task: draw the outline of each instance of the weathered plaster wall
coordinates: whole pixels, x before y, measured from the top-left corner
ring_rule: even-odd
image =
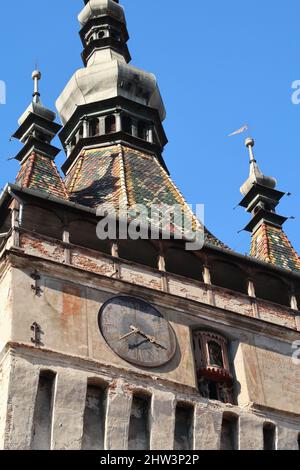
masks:
[[[36,404],[40,370],[51,370],[58,375],[53,405],[51,441],[51,449],[81,449],[85,441],[84,428],[87,400],[87,384],[98,382],[107,384],[107,397],[103,405],[106,410],[105,416],[104,445],[105,449],[128,449],[129,429],[132,413],[138,421],[142,417],[145,421],[149,412],[149,439],[151,450],[173,449],[177,402],[186,403],[194,410],[193,425],[193,449],[220,449],[223,415],[229,413],[236,415],[238,422],[237,447],[241,449],[263,449],[263,426],[266,421],[275,423],[277,430],[277,449],[297,449],[298,445],[299,422],[293,418],[284,417],[280,414],[256,413],[250,410],[203,400],[196,394],[192,395],[177,393],[150,381],[135,383],[129,375],[127,379],[111,375],[109,370],[104,373],[99,373],[98,368],[81,364],[75,359],[71,363],[69,358],[56,360],[52,353],[24,349],[14,350],[12,366],[6,362],[6,367],[11,369],[11,380],[8,404],[9,419],[7,423],[4,448],[9,449],[30,449],[32,445],[32,435],[34,427],[34,411]],[[133,397],[144,395],[152,402],[144,415],[134,401]],[[146,447],[147,434],[143,433],[144,439],[135,445]],[[138,423],[146,431],[146,421]],[[161,438],[156,437],[158,424]],[[99,447],[102,446],[102,438],[99,434]],[[22,387],[17,387],[17,382],[27,385]],[[100,405],[93,401],[92,407]],[[163,408],[165,414],[160,415]]]
[[[113,366],[150,376],[161,378],[197,389],[191,335],[191,329],[204,327],[208,321],[200,316],[191,315],[188,310],[170,308],[166,302],[156,305],[175,330],[178,341],[177,353],[174,359],[163,368],[147,370],[132,366],[117,356],[106,343],[100,332],[98,324],[98,313],[104,302],[120,292],[118,291],[109,291],[99,283],[97,288],[79,282],[80,278],[70,277],[70,281],[64,281],[41,272],[40,286],[42,291],[37,297],[31,287],[33,283],[29,270],[14,269],[12,273],[11,286],[13,302],[13,318],[12,341],[29,343],[32,335],[30,328],[33,322],[39,323],[43,331],[42,340],[44,348],[68,354],[91,359],[109,367]],[[292,347],[291,342],[270,338],[267,329],[264,335],[247,332],[236,325],[215,323],[212,317],[209,325],[217,329],[231,340],[231,352],[236,378],[236,392],[239,405],[246,406],[252,403],[300,415],[300,404],[298,397],[300,378],[300,369],[291,361]],[[24,309],[24,301],[26,297],[26,315]],[[295,332],[295,341],[300,334]],[[135,294],[133,288],[130,293]],[[135,293],[139,297],[139,290]]]
[[[11,324],[12,314],[12,269],[6,268],[2,274],[0,281],[0,354],[3,349],[6,343],[10,340],[11,336],[12,322]]]
[[[244,316],[260,318],[268,322],[296,329],[297,324],[299,329],[299,315],[297,315],[287,307],[281,306],[229,290],[195,281],[188,280],[183,277],[159,271],[143,266],[138,266],[120,259],[117,259],[94,250],[71,245],[67,248],[61,242],[45,238],[33,233],[21,233],[20,242],[22,248],[26,254],[73,266],[86,271],[111,278],[118,278],[133,285],[141,286],[158,291],[167,292],[179,298],[188,299],[230,311]]]
[[[299,398],[300,382],[300,366],[292,363],[292,350],[291,345],[287,345],[274,341],[269,341],[267,345],[258,344],[259,340],[256,337],[252,345],[246,344],[242,344],[243,354],[245,358],[244,362],[246,373],[246,386],[248,390],[250,401],[260,405],[300,415],[300,402]]]
[[[30,276],[30,270],[23,271],[14,269],[13,274],[12,286],[14,302],[13,307],[13,323],[12,340],[28,343],[32,335],[30,327],[36,321],[43,330],[42,340],[43,344],[47,349],[51,349],[69,354],[87,357],[108,365],[120,366],[125,369],[140,371],[118,357],[108,346],[100,332],[98,324],[98,317],[99,311],[104,302],[119,292],[107,292],[99,286],[98,290],[80,284],[54,279],[43,274],[40,283],[42,291],[37,297],[31,287],[33,282]],[[175,331],[179,342],[176,357],[166,366],[150,372],[153,374],[166,377],[192,387],[196,387],[189,326],[177,321],[177,312],[165,308],[161,311],[171,323]],[[24,298],[26,298],[26,316],[24,310]]]
[[[10,354],[4,354],[1,359],[0,372],[0,451],[4,448],[5,435],[5,431],[7,426],[7,422],[9,421],[8,410],[9,388],[10,383],[11,367],[11,362],[12,362]]]

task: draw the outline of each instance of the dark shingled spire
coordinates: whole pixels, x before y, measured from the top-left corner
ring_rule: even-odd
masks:
[[[275,179],[264,175],[259,168],[253,153],[254,141],[252,138],[246,140],[246,146],[248,147],[250,155],[250,174],[248,178],[241,188],[241,192],[244,197],[240,204],[243,207],[252,215],[252,219],[244,229],[252,233],[252,241],[250,254],[254,257],[271,264],[287,269],[295,271],[300,270],[300,260],[298,255],[292,246],[282,228],[287,218],[276,213],[276,208],[285,193],[277,190],[276,187],[277,183]]]
[[[16,181],[22,188],[26,188],[48,193],[63,199],[68,199],[68,195],[63,181],[54,162],[55,157],[59,153],[59,149],[50,144],[52,140],[62,127],[54,122],[56,114],[44,107],[41,101],[38,84],[42,74],[38,71],[34,71],[32,75],[34,82],[34,88],[33,99],[29,106],[19,120],[20,126],[13,136],[20,140],[24,145],[15,158],[20,161],[21,168],[17,176]]]

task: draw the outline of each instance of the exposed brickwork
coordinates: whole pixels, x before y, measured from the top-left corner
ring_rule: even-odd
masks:
[[[64,251],[63,247],[54,242],[47,241],[45,240],[41,240],[38,236],[36,237],[24,234],[22,234],[20,238],[20,247],[26,249],[26,253],[30,254],[34,256],[38,256],[60,262],[64,262]]]

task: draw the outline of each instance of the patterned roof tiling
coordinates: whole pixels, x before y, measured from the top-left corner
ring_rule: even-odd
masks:
[[[84,205],[95,208],[100,204],[111,203],[116,206],[122,205],[127,207],[128,213],[140,204],[146,206],[148,210],[148,221],[151,217],[150,207],[154,205],[161,206],[181,206],[189,219],[190,225],[194,229],[201,229],[201,225],[175,185],[155,156],[144,152],[120,145],[115,145],[101,149],[86,150],[82,153],[67,175],[65,182],[71,200]],[[210,232],[206,231],[206,243],[224,249],[228,249],[225,245],[213,236]],[[170,228],[174,231],[178,230],[183,231],[175,216]]]
[[[262,224],[252,237],[251,251],[250,255],[254,257],[266,262],[289,270],[296,271],[300,270],[300,258],[292,246],[286,235],[282,229],[268,224]]]
[[[68,199],[68,194],[63,181],[53,160],[47,157],[40,155],[35,152],[33,152],[22,165],[15,181],[23,188],[32,189],[51,194],[62,199]]]
[[[100,204],[106,202],[117,203],[126,197],[126,192],[121,183],[120,174],[123,166],[122,157],[122,153],[119,146],[115,146],[107,149],[88,151],[83,152],[72,169],[67,176],[65,181],[67,189],[70,194],[71,200],[83,205],[91,207],[96,207]]]

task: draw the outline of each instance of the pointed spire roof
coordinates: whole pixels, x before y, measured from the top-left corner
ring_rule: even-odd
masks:
[[[254,156],[254,140],[251,138],[247,138],[245,144],[249,151],[250,159],[250,173],[248,178],[241,188],[241,193],[244,197],[240,204],[243,207],[252,215],[252,219],[244,229],[252,233],[252,238],[250,254],[256,258],[279,267],[291,270],[300,270],[300,259],[283,230],[282,226],[286,222],[287,218],[276,213],[276,208],[285,193],[276,189],[277,182],[274,178],[264,175],[260,169]]]
[[[169,206],[172,213],[174,206],[180,206],[182,212],[188,215],[190,226],[202,236],[203,228],[171,179],[169,175],[162,157],[162,151],[167,142],[162,123],[166,115],[164,105],[155,76],[151,73],[129,65],[130,57],[127,47],[128,35],[123,7],[116,0],[85,0],[85,5],[79,16],[79,21],[82,27],[80,34],[84,49],[82,56],[85,67],[75,73],[57,100],[56,105],[64,127],[59,136],[67,152],[67,159],[63,167],[66,185],[71,200],[79,204],[94,208],[104,203],[114,204],[117,213],[120,205],[125,206],[130,218],[131,208],[133,214],[137,205],[142,205],[147,208],[148,217],[152,217],[151,206]],[[225,245],[206,230],[206,243],[226,249]],[[176,233],[183,228],[182,220],[178,223],[172,220],[171,227],[164,227]],[[161,230],[165,229],[159,220]]]
[[[137,206],[142,205],[148,209],[149,218],[148,223],[153,222],[151,210],[154,206],[167,206],[171,207],[180,206],[189,219],[190,225],[194,231],[202,230],[202,226],[178,189],[166,171],[154,155],[122,145],[113,145],[103,148],[84,150],[77,161],[69,171],[66,178],[66,187],[72,201],[89,207],[96,208],[101,204],[108,203],[114,205],[117,211],[120,206],[127,208],[128,215],[135,213]],[[217,246],[218,248],[229,249],[207,230],[205,228],[205,241],[207,245]],[[181,223],[177,225],[175,220],[170,233],[182,230]],[[159,227],[163,230],[171,227]]]
[[[48,193],[63,199],[68,199],[68,195],[63,181],[54,162],[56,155],[61,151],[50,143],[62,126],[55,123],[56,114],[52,111],[46,108],[41,102],[38,83],[41,78],[41,73],[35,70],[32,74],[32,78],[34,82],[34,89],[32,101],[19,120],[19,127],[13,136],[25,144],[15,158],[20,161],[21,167],[16,179],[16,183],[23,188],[32,189]]]

